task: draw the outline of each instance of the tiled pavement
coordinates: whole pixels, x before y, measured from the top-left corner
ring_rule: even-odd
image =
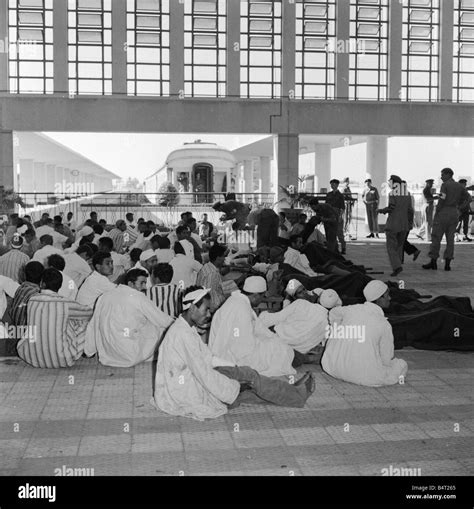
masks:
[[[336,380],[323,373],[319,366],[312,366],[316,379],[316,390],[304,409],[290,409],[271,406],[242,406],[217,419],[203,422],[169,416],[156,410],[150,405],[152,374],[151,363],[128,369],[105,368],[94,359],[83,359],[73,368],[65,370],[41,370],[32,368],[17,360],[0,360],[0,475],[54,475],[56,468],[93,468],[95,475],[378,475],[385,468],[421,468],[421,475],[469,475],[474,473],[472,454],[474,447],[474,353],[420,351],[407,349],[395,353],[408,362],[409,372],[404,385],[379,388],[361,387]],[[457,256],[451,273],[421,271],[422,254],[417,262],[407,261],[403,275],[405,286],[421,289],[423,293],[474,296],[472,263],[474,246],[456,246]],[[374,270],[388,271],[383,241],[370,243],[358,242],[348,246],[348,255],[355,261],[372,265]]]

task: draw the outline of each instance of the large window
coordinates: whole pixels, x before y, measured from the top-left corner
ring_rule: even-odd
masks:
[[[170,58],[169,53],[169,0],[127,0],[127,89],[129,95],[147,95],[168,96],[170,84],[169,77]]]
[[[279,98],[281,94],[281,57],[282,35],[282,7],[281,0],[266,1],[241,0],[241,40],[240,44],[241,58],[241,97],[250,98]]]
[[[112,41],[111,0],[68,0],[69,40],[69,91],[70,95],[79,94],[86,94],[103,95],[112,93]]]
[[[10,78],[9,87],[11,93],[53,93],[54,89],[53,76],[53,23],[52,0],[9,0],[9,42],[6,46],[5,51],[9,51],[9,74]]]
[[[401,99],[412,101],[438,101],[439,70],[439,25],[440,15],[439,0],[405,0],[403,4],[402,55],[402,84]]]
[[[335,52],[337,48],[335,33],[335,0],[325,0],[321,1],[303,1],[296,3],[296,77],[295,98],[300,99],[314,98],[319,99],[334,99],[335,91]]]
[[[226,0],[186,0],[184,4],[185,17],[184,22],[184,45],[185,49],[184,58],[184,71],[185,95],[192,97],[200,96],[221,97],[226,96]]]
[[[349,99],[376,100],[387,100],[388,50],[388,0],[351,0],[350,13],[350,34],[349,51],[350,55],[349,94]]]
[[[454,51],[453,74],[453,100],[457,102],[474,102],[474,0],[455,0],[454,21]]]

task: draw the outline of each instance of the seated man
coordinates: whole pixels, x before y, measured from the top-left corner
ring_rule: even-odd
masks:
[[[93,308],[96,301],[99,296],[108,291],[113,289],[117,286],[107,278],[113,273],[113,262],[110,253],[102,252],[98,251],[92,258],[93,271],[84,281],[80,287],[77,294],[77,302],[83,305]]]
[[[11,250],[0,257],[0,275],[7,277],[18,283],[22,282],[24,278],[24,271],[25,265],[31,260],[26,254],[21,251],[24,241],[22,237],[16,232],[13,236],[11,243]]]
[[[70,254],[66,254],[63,256],[65,261],[65,271],[74,281],[78,289],[85,279],[91,274],[92,270],[90,264],[89,264],[94,253],[89,244],[79,246],[76,252]]]
[[[152,404],[163,411],[172,415],[179,415],[201,420],[220,416],[241,403],[270,403],[283,406],[302,408],[314,389],[314,380],[311,374],[307,373],[294,384],[261,376],[254,370],[248,367],[240,367],[213,356],[211,351],[198,334],[197,329],[205,328],[210,320],[210,302],[209,291],[198,287],[190,287],[184,298],[183,304],[184,312],[169,329],[160,347],[155,382],[155,390]]]
[[[168,263],[174,258],[175,254],[171,247],[169,238],[165,236],[159,235],[155,235],[150,241],[153,249],[157,258],[157,263]]]
[[[316,277],[322,275],[315,272],[311,267],[308,258],[303,254],[300,251],[303,245],[302,237],[298,235],[294,235],[290,237],[290,245],[285,253],[284,258],[284,263],[292,266],[292,267],[310,277]]]
[[[330,375],[340,379],[360,385],[373,386],[394,385],[404,378],[407,372],[407,363],[401,359],[393,358],[394,352],[394,340],[391,326],[384,315],[384,311],[390,304],[389,290],[386,284],[378,280],[373,280],[364,288],[365,303],[334,308],[329,312],[330,333],[321,362],[323,369]]]
[[[73,301],[69,301],[58,295],[58,291],[62,284],[62,275],[56,269],[50,268],[44,271],[41,281],[41,292],[29,298],[27,313],[27,319],[28,333],[18,342],[17,351],[20,358],[34,367],[47,368],[71,367],[82,355],[84,350],[85,333],[88,321],[92,315],[92,310]]]
[[[182,289],[176,284],[171,283],[173,276],[173,268],[167,263],[161,263],[154,266],[151,275],[152,283],[152,287],[146,290],[146,294],[159,309],[173,318],[177,318],[182,310]]]
[[[145,271],[148,275],[147,280],[147,289],[151,288],[152,284],[151,277],[151,273],[153,268],[157,263],[157,258],[154,251],[151,249],[141,252],[138,262],[134,265],[133,269],[137,269]]]
[[[186,255],[185,252],[184,241],[179,241],[175,243],[174,248],[175,256],[169,263],[173,268],[174,273],[173,276],[172,283],[179,285],[183,290],[195,284],[198,272],[202,269],[202,264],[197,261],[192,257]]]
[[[241,366],[249,366],[265,376],[295,375],[292,365],[294,358],[294,351],[275,334],[271,332],[257,316],[255,310],[261,303],[267,288],[265,279],[259,276],[251,276],[245,280],[243,292],[235,291],[217,311],[213,318],[210,333],[209,346],[213,354]]]
[[[317,346],[325,342],[328,323],[328,309],[343,304],[333,290],[325,290],[319,298],[319,303],[316,303],[317,296],[307,291],[299,281],[292,280],[287,284],[286,293],[294,298],[294,301],[277,313],[262,312],[259,317],[265,325],[275,332],[281,339],[299,353],[306,354]],[[334,293],[336,298],[332,298]]]
[[[209,262],[202,267],[197,276],[197,285],[210,289],[211,307],[211,313],[213,314],[226,300],[223,289],[223,281],[220,270],[223,267],[227,251],[227,247],[220,244],[216,244],[209,250]]]
[[[113,272],[108,278],[112,283],[117,283],[119,279],[129,268],[129,262],[127,257],[114,251],[114,247],[113,240],[109,237],[101,237],[98,242],[99,251],[110,253],[113,263]]]
[[[126,284],[120,285],[100,297],[97,302],[93,317],[87,329],[85,351],[86,355],[91,356],[97,353],[100,363],[104,365],[118,367],[130,367],[145,361],[152,361],[157,347],[166,329],[173,323],[174,319],[157,308],[145,294],[147,273],[139,269],[133,269],[126,274]]]
[[[41,248],[34,253],[32,260],[34,261],[38,261],[44,265],[47,257],[48,257],[52,254],[58,254],[62,256],[65,255],[63,251],[54,247],[53,246],[53,238],[50,234],[45,234],[40,237]]]
[[[40,292],[40,284],[43,273],[45,269],[41,262],[31,261],[25,266],[25,282],[21,284],[15,293],[10,308],[10,313],[11,323],[16,326],[25,326],[27,323],[27,306],[30,298]]]
[[[77,293],[78,289],[73,279],[64,271],[65,267],[65,262],[62,256],[53,254],[48,257],[45,263],[45,268],[53,268],[59,271],[63,278],[63,282],[58,294],[63,297],[67,300],[76,300]]]

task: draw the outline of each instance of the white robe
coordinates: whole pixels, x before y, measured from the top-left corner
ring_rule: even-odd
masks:
[[[331,335],[327,341],[321,364],[324,370],[333,377],[360,385],[373,386],[393,385],[399,382],[401,376],[405,376],[407,371],[407,363],[401,359],[394,358],[394,343],[392,327],[384,315],[382,308],[370,302],[362,304],[333,308],[328,315],[331,327]],[[362,327],[358,330],[363,333],[357,338],[353,332],[355,327]]]
[[[155,393],[152,402],[156,407],[169,414],[189,417],[199,420],[218,417],[228,412],[225,403],[230,404],[236,400],[240,390],[240,383],[225,376],[213,369],[213,356],[208,346],[204,344],[197,332],[180,316],[168,331],[159,349],[157,368],[155,380]]]
[[[87,328],[85,352],[88,357],[98,353],[99,361],[104,365],[119,367],[130,367],[142,362],[153,359],[155,349],[164,332],[174,320],[157,308],[151,300],[144,294],[124,285],[121,285],[104,294],[97,300],[93,317]]]
[[[319,275],[319,274],[312,270],[308,259],[305,255],[294,249],[289,247],[285,253],[284,258],[284,263],[288,264],[310,277],[315,277]]]
[[[281,339],[294,349],[301,353],[305,354],[319,344],[325,341],[328,323],[328,310],[322,306],[302,299],[298,299],[279,312],[273,313],[265,312],[261,313],[259,317],[266,327],[274,326],[275,331]]]
[[[93,271],[83,282],[78,291],[76,299],[80,304],[93,308],[99,296],[115,288],[117,286],[106,277],[102,275],[97,271]]]
[[[209,346],[213,354],[218,357],[229,361],[241,366],[249,366],[264,376],[278,376],[295,374],[296,372],[292,366],[292,362],[294,358],[294,351],[281,339],[267,328],[252,309],[249,299],[239,291],[235,291],[217,311],[214,316],[212,321],[209,340]]]

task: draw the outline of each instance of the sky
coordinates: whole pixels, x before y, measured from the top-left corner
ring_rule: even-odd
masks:
[[[257,135],[175,134],[44,133],[123,178],[135,177],[142,181],[164,165],[168,154],[185,143],[200,139],[205,142],[212,142],[232,150],[266,137]],[[458,178],[462,176],[474,178],[474,138],[452,138],[398,137],[389,139],[388,148],[388,174],[397,173],[409,182],[423,181],[428,178],[437,178],[441,169],[446,166],[452,168]],[[362,144],[332,150],[332,177],[343,178],[347,176],[354,180],[364,181],[366,174],[366,144]],[[312,174],[311,157],[302,157],[300,161],[300,174]]]

